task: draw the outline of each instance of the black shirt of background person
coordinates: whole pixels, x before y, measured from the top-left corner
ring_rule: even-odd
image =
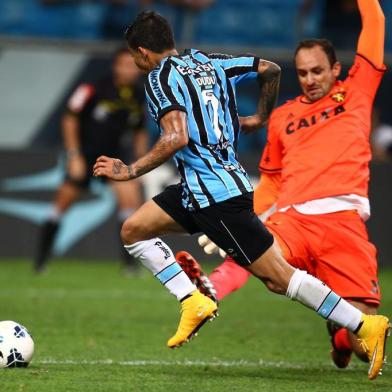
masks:
[[[80,136],[82,153],[85,155],[88,161],[95,160],[99,155],[122,156],[122,140],[127,131],[145,128],[145,110],[144,112],[145,99],[144,90],[142,85],[138,84],[134,86],[118,87],[115,86],[111,77],[101,79],[98,83],[80,85],[69,101],[68,106],[68,112],[78,116],[80,123]],[[85,96],[81,98],[81,102],[72,102],[79,90],[84,88],[89,90],[84,92]]]

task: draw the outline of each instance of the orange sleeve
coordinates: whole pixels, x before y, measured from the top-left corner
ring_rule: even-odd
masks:
[[[354,86],[356,90],[363,92],[373,100],[376,94],[378,88],[380,84],[385,71],[387,70],[385,65],[381,68],[377,68],[366,58],[359,54],[357,54],[353,65],[350,69],[348,75],[345,82],[347,82]]]
[[[384,48],[385,26],[385,18],[378,0],[357,0],[362,22],[362,28],[359,39],[358,44],[357,52],[368,60],[377,68],[382,68],[384,60]]]
[[[280,188],[281,177],[280,173],[271,174],[263,173],[260,178],[259,184],[254,191],[254,211],[257,215],[261,215],[270,208],[277,200]]]
[[[282,155],[282,151],[281,144],[279,140],[278,129],[278,122],[276,117],[273,112],[268,126],[267,141],[266,145],[259,163],[259,171],[266,173],[276,173],[281,171],[282,163],[281,165]]]

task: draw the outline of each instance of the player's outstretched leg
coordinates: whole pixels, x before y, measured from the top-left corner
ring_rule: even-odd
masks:
[[[125,222],[121,231],[121,237],[126,249],[130,255],[138,260],[155,275],[155,277],[181,302],[181,317],[177,331],[167,344],[171,348],[177,347],[188,341],[207,320],[214,319],[217,313],[217,304],[205,295],[200,293],[176,261],[171,250],[161,239],[155,237],[163,233],[184,232],[183,228],[154,201],[150,200],[141,207],[129,218]],[[171,193],[168,198],[172,198]]]
[[[317,279],[303,271],[296,269],[290,280],[286,295],[317,311],[319,315],[328,320],[336,323],[354,333],[358,338],[364,351],[369,359],[368,379],[374,380],[381,372],[385,357],[385,348],[387,337],[389,336],[390,326],[388,318],[381,315],[366,315],[335,293],[327,286]]]
[[[169,339],[167,343],[169,348],[179,347],[184,343],[189,341],[203,325],[206,321],[215,319],[217,312],[217,304],[212,300],[198,291],[196,287],[190,280],[176,261],[170,248],[159,238],[137,242],[132,245],[126,245],[125,248],[130,255],[141,261],[170,292],[177,297],[181,304],[181,316],[178,328],[174,336]]]
[[[268,288],[276,293],[285,294],[290,298],[297,301],[314,310],[325,319],[332,321],[354,333],[360,341],[361,345],[369,360],[368,379],[374,380],[381,372],[385,357],[385,344],[391,328],[387,317],[379,315],[365,315],[358,309],[339,296],[319,280],[303,271],[291,267],[282,257],[275,247],[271,246],[261,257],[247,267],[253,274],[265,282]]]

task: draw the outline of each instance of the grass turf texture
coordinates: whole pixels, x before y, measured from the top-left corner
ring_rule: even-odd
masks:
[[[0,369],[0,391],[37,391],[41,392],[102,391],[108,392],[127,391],[248,391],[392,391],[392,369],[385,367],[383,376],[372,382],[366,380],[367,365],[354,358],[348,369],[338,371],[330,361],[328,340],[324,321],[298,304],[271,294],[255,279],[221,303],[219,319],[203,327],[195,340],[179,349],[173,350],[166,349],[166,341],[175,331],[179,317],[177,301],[145,270],[137,277],[126,278],[120,275],[117,263],[58,261],[50,266],[48,275],[34,276],[28,263],[20,260],[1,260],[0,265],[0,320],[15,320],[25,325],[34,335],[36,350],[33,362],[27,369]],[[392,315],[392,271],[381,271],[381,283],[384,288],[383,312]]]

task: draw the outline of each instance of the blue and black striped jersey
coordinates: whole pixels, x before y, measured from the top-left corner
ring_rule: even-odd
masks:
[[[189,209],[199,209],[253,191],[247,174],[238,161],[236,152],[240,129],[236,104],[235,91],[236,84],[245,78],[256,78],[259,59],[252,56],[243,56],[235,57],[219,54],[207,54],[191,48],[180,55],[167,57],[162,60],[159,66],[149,73],[145,88],[149,110],[158,125],[163,115],[172,110],[180,110],[186,112],[189,137],[189,144],[175,154],[174,159],[182,180],[183,190],[183,205]]]

